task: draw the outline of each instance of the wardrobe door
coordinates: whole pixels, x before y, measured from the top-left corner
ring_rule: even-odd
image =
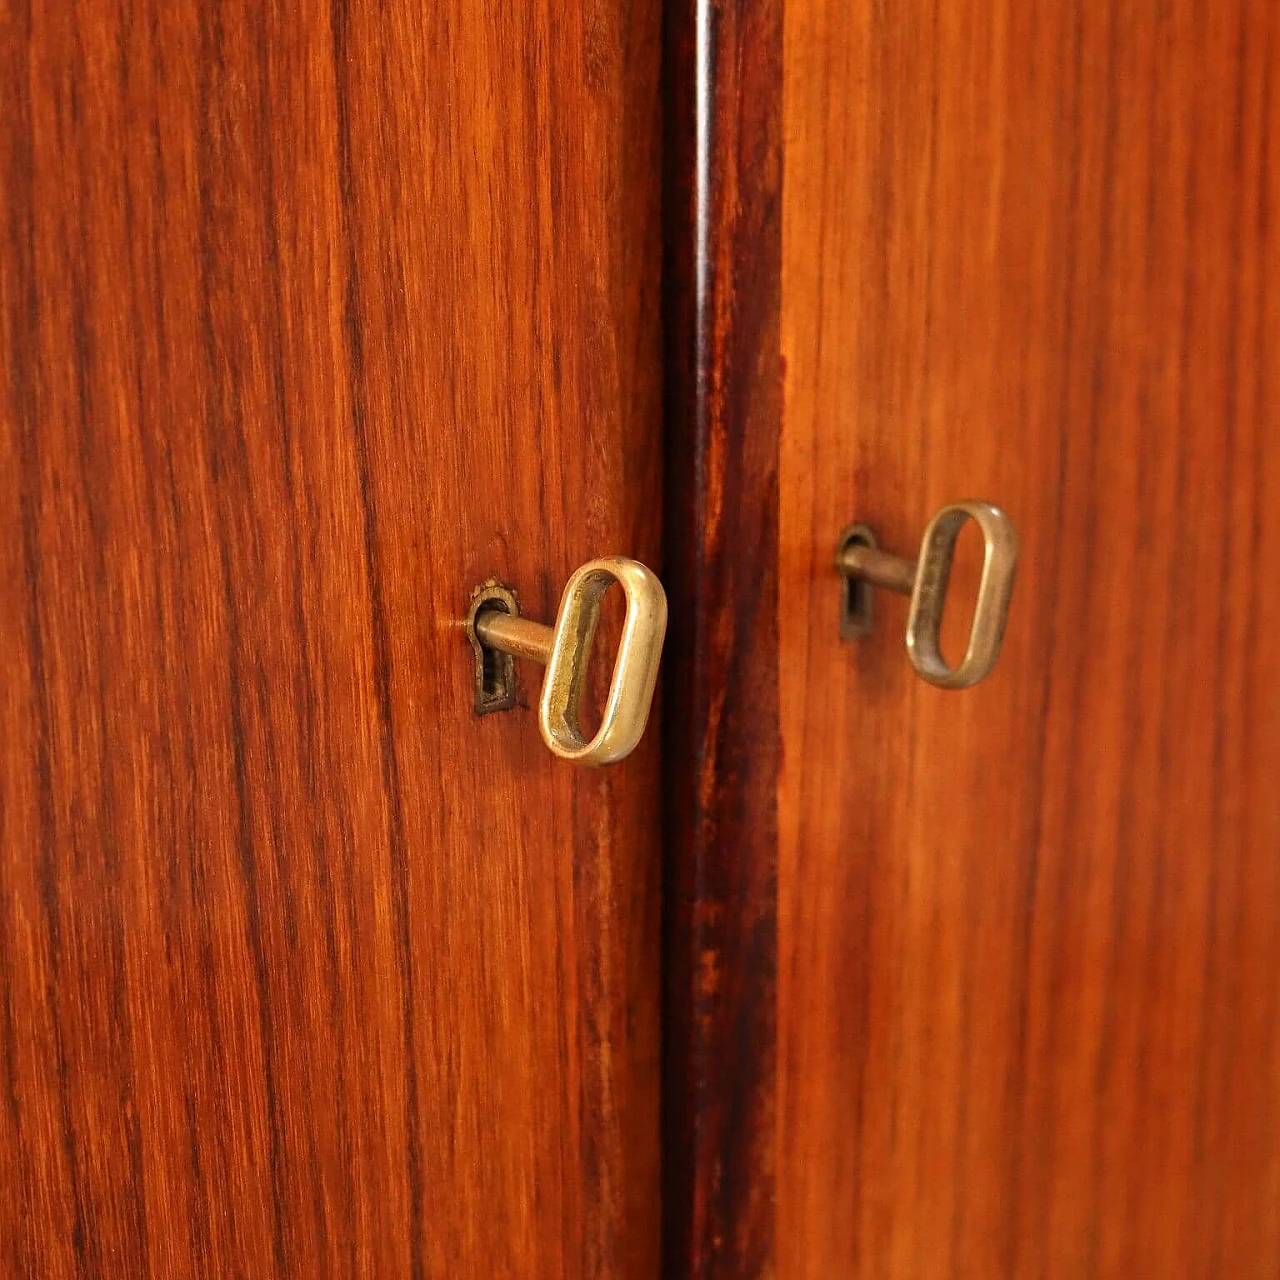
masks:
[[[514,587],[527,614],[550,621],[571,570],[605,553],[656,562],[659,538],[660,14],[656,2],[256,5],[227,0],[122,0],[96,5],[9,4],[0,26],[0,1058],[0,1272],[17,1276],[654,1276],[658,1243],[658,753],[652,733],[626,763],[590,771],[553,758],[537,731],[538,668],[520,663],[515,709],[477,718],[475,662],[463,625],[473,587],[493,576]]]
[[[1266,0],[849,4],[840,0],[690,1],[669,22],[669,499],[673,609],[666,791],[672,814],[666,1125],[667,1273],[702,1279],[1270,1276],[1280,1269],[1280,542],[1280,17]],[[945,541],[960,504],[988,527],[994,569],[1017,562],[1002,651],[984,679],[953,689],[980,578],[977,520],[961,527],[941,621],[941,655],[929,650]],[[1006,599],[989,581],[977,639],[998,640]],[[843,535],[879,542],[836,567]]]
[[[811,0],[785,8],[782,320],[785,379],[780,475],[781,725],[778,898],[778,1276],[1264,1277],[1280,1268],[1280,650],[1280,76],[1280,19],[1266,1],[904,5],[879,11]],[[1022,537],[1005,647],[990,678],[962,692],[934,688],[914,674],[902,646],[907,605],[880,591],[873,634],[840,643],[833,539],[855,519],[912,557],[933,511],[965,497],[998,502]],[[942,647],[958,657],[972,590],[977,539],[960,547]]]

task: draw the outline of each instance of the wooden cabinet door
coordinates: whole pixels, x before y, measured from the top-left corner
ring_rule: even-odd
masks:
[[[655,740],[613,771],[580,771],[549,756],[528,710],[538,671],[523,672],[522,710],[477,720],[464,618],[471,588],[493,574],[516,587],[529,614],[550,617],[572,568],[605,552],[656,562],[659,532],[659,13],[655,4],[251,4],[191,0],[49,5],[18,2],[0,20],[0,1201],[0,1272],[7,1276],[654,1276],[658,1243],[658,754]]]
[[[696,120],[672,152],[688,297],[673,429],[699,441],[685,469],[692,554],[676,568],[694,740],[669,786],[687,816],[670,1044],[673,1137],[693,1155],[674,1180],[670,1264],[702,1277],[1266,1277],[1280,1269],[1280,559],[1280,16],[1266,0],[882,4],[790,0],[754,6],[698,5],[674,50],[699,88]],[[915,676],[902,649],[906,602],[883,598],[872,637],[841,643],[834,554],[840,529],[859,519],[908,554],[938,506],[968,497],[1001,503],[1021,531],[1022,555],[1003,656],[990,679],[962,693],[934,689]]]
[[[820,0],[619,4],[262,6],[123,0],[98,6],[9,5],[0,34],[0,602],[4,624],[0,801],[0,1271],[33,1276],[1010,1277],[1274,1275],[1280,1261],[1280,655],[1280,303],[1278,20],[1264,0],[851,6]],[[613,552],[661,567],[671,601],[664,723],[623,766],[582,772],[549,757],[530,713],[538,671],[521,671],[521,707],[477,720],[463,619],[472,587],[496,575],[546,618],[575,565]],[[1021,531],[1023,555],[1005,650],[994,676],[962,694],[921,684],[902,651],[903,605],[886,599],[872,637],[839,640],[835,539],[855,519],[908,553],[938,505],[975,496],[1000,502]]]

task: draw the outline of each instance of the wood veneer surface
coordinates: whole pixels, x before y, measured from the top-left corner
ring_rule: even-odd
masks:
[[[494,572],[517,587],[529,612],[550,617],[570,569],[606,551],[655,561],[659,531],[659,14],[655,4],[253,5],[131,0],[98,5],[8,5],[0,22],[0,1075],[0,1268],[7,1276],[652,1275],[657,1271],[658,909],[657,742],[612,771],[575,771],[548,756],[529,710],[474,720],[470,656],[459,626],[471,586]]]
[[[814,0],[786,6],[782,342],[786,371],[780,490],[780,687],[784,760],[779,799],[778,1276],[784,1277],[1266,1276],[1280,1268],[1280,688],[1280,110],[1280,14],[1264,0],[863,5]],[[999,501],[1019,526],[1023,551],[1005,651],[992,679],[962,694],[933,690],[912,673],[901,645],[906,602],[882,599],[875,637],[851,646],[837,642],[833,540],[851,519],[871,521],[887,546],[911,551],[933,509],[964,496]]]

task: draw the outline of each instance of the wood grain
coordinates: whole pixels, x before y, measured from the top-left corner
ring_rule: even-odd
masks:
[[[816,0],[786,7],[783,342],[787,369],[780,491],[782,773],[779,804],[779,1276],[1266,1277],[1280,1269],[1280,622],[1280,40],[1280,17],[1266,0],[850,5]],[[901,646],[905,604],[883,599],[876,636],[851,648],[837,643],[832,541],[849,520],[869,520],[889,546],[910,551],[935,507],[968,496],[1004,504],[1021,530],[1023,555],[1005,652],[990,681],[961,695],[933,690],[913,675]]]
[[[549,757],[528,709],[475,721],[461,617],[472,585],[494,573],[517,587],[529,612],[549,616],[569,570],[594,554],[657,556],[660,494],[658,6],[601,0],[521,6],[141,0],[46,6],[11,0],[0,19],[0,637],[0,1272],[36,1276],[653,1276],[658,1250],[658,755],[655,741],[612,772],[575,771]]]
[[[697,2],[667,8],[666,45],[667,176],[666,333],[667,434],[666,555],[671,622],[666,658],[666,726],[663,780],[666,811],[666,999],[664,1007],[664,1276],[753,1277],[769,1274],[773,1256],[774,1089],[778,723],[777,478],[781,374],[778,328],[781,275],[781,4]]]

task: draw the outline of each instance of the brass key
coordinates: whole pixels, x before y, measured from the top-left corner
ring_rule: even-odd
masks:
[[[618,557],[606,557],[588,562],[569,577],[553,627],[519,616],[514,596],[495,582],[486,584],[474,595],[467,626],[477,659],[477,711],[482,713],[514,706],[513,656],[539,662],[547,667],[539,703],[539,728],[546,744],[556,756],[593,767],[621,760],[635,748],[646,726],[655,689],[667,617],[666,595],[656,575],[639,561]],[[615,582],[626,596],[626,616],[599,728],[588,741],[580,725],[581,695],[603,596]]]
[[[872,626],[872,606],[868,586],[879,586],[911,597],[905,641],[910,661],[922,678],[942,688],[957,689],[971,686],[989,674],[998,658],[1006,624],[1019,549],[1019,538],[1007,515],[995,505],[981,501],[964,501],[938,510],[926,529],[916,562],[879,550],[872,530],[862,524],[850,526],[843,534],[837,552],[837,567],[845,579],[841,618],[842,639],[867,634]],[[965,655],[955,668],[948,666],[940,651],[940,627],[958,533],[968,519],[977,523],[984,540],[983,568]]]

